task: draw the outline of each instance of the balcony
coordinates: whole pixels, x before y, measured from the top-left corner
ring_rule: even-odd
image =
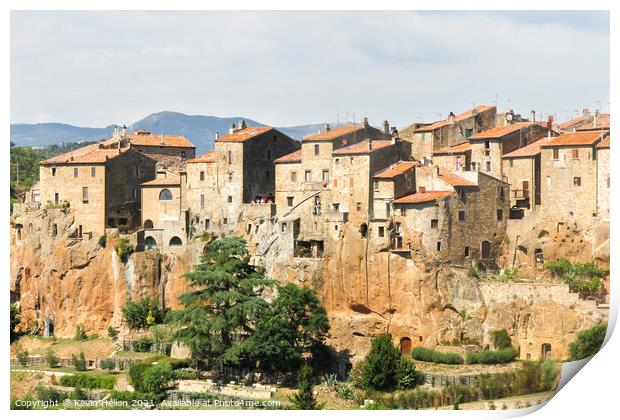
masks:
[[[511,200],[515,203],[515,207],[521,209],[530,209],[530,191],[526,189],[526,190],[511,190],[512,195]]]

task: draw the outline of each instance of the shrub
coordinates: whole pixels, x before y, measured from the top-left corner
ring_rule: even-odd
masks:
[[[411,355],[413,359],[427,362],[456,365],[457,364],[463,364],[463,358],[459,355],[455,353],[447,352],[441,352],[426,348],[422,347],[417,347],[412,350]]]
[[[49,348],[46,353],[45,358],[47,365],[51,368],[52,368],[56,367],[59,363],[59,359],[55,353],[51,348]]]
[[[115,340],[118,338],[119,332],[118,330],[111,326],[108,326],[107,331],[109,338],[113,339],[111,340]]]
[[[518,355],[518,351],[511,347],[500,350],[493,351],[489,350],[486,350],[475,353],[467,354],[466,359],[466,364],[504,364],[509,363],[515,360]]]
[[[108,358],[107,359],[103,359],[100,364],[100,367],[109,371],[110,372],[112,372],[116,367],[116,363],[114,359]]]
[[[36,396],[39,401],[44,401],[58,403],[68,398],[68,394],[64,392],[60,391],[53,387],[49,387],[39,384],[35,389]]]
[[[78,340],[82,341],[87,339],[88,337],[85,331],[83,324],[78,324],[76,327],[75,339]]]
[[[313,386],[312,369],[307,365],[303,365],[300,370],[298,380],[298,392],[294,394],[290,399],[295,409],[302,410],[314,410],[321,409],[321,407],[317,402],[313,390]]]
[[[397,384],[397,371],[401,357],[400,352],[394,345],[390,334],[383,334],[376,337],[371,340],[371,348],[364,361],[364,367],[362,373],[362,378],[364,386],[368,388],[380,390],[389,390],[394,388]]]
[[[496,350],[500,350],[512,347],[512,343],[509,335],[506,329],[502,329],[500,330],[496,330],[492,332],[493,345]]]
[[[596,295],[600,292],[602,285],[602,279],[608,272],[597,267],[596,263],[592,262],[583,264],[574,264],[565,259],[561,259],[554,261],[550,261],[544,267],[554,275],[561,278],[569,287],[572,292],[578,292],[582,297],[592,295]]]
[[[104,235],[100,236],[98,240],[98,245],[103,248],[105,248],[107,243],[107,237],[104,233]]]
[[[197,374],[195,370],[191,368],[183,368],[179,369],[173,370],[173,375],[174,379],[197,379]]]
[[[473,278],[479,278],[479,275],[477,270],[472,266],[470,266],[467,273],[468,277]]]
[[[116,377],[112,375],[93,375],[80,374],[76,375],[67,375],[60,377],[60,385],[70,387],[79,387],[89,389],[113,389],[116,382]]]
[[[338,397],[344,400],[351,400],[354,398],[354,394],[353,389],[349,386],[342,383],[338,385],[337,392]]]
[[[579,332],[576,339],[569,344],[570,361],[579,360],[593,356],[598,352],[603,345],[607,329],[607,324],[599,324],[588,329]]]
[[[164,312],[160,309],[156,299],[147,297],[146,297],[136,302],[128,301],[122,310],[124,319],[128,326],[132,329],[144,329],[149,327],[148,319],[150,314],[152,317],[152,323],[157,324],[162,323],[164,318]]]
[[[71,398],[75,400],[87,400],[88,396],[86,392],[84,392],[80,386],[76,386],[73,391],[71,395]]]
[[[165,390],[170,380],[174,378],[172,370],[168,363],[162,363],[155,365],[151,365],[143,363],[132,363],[130,367],[129,375],[132,383],[137,392],[149,394],[147,399],[160,400],[165,396]]]
[[[83,352],[81,352],[79,356],[79,357],[74,354],[72,354],[72,363],[74,367],[77,371],[86,371],[87,369],[87,364],[85,356]]]
[[[137,340],[133,343],[133,350],[137,352],[148,352],[150,351],[153,344],[153,340],[152,339],[147,337],[144,337]]]
[[[411,389],[415,387],[417,383],[417,377],[418,375],[413,362],[410,358],[406,357],[401,357],[398,367],[397,372],[397,389],[402,390]]]
[[[116,242],[115,250],[117,254],[123,263],[127,262],[128,258],[134,251],[134,249],[127,238],[121,238]]]
[[[19,363],[23,366],[27,366],[29,362],[29,352],[21,347],[18,347],[16,352],[16,356]]]

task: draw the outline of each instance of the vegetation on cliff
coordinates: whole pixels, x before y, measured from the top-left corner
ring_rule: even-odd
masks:
[[[128,301],[122,309],[123,317],[126,324],[132,329],[138,330],[141,329],[145,329],[155,324],[159,324],[163,322],[165,314],[163,310],[159,306],[158,302],[155,298],[145,297],[138,301]]]
[[[593,296],[598,296],[602,288],[602,280],[609,272],[598,267],[595,262],[583,263],[585,264],[572,263],[564,258],[559,260],[547,262],[545,268],[555,276],[561,278],[569,287],[571,291],[579,293],[582,297]]]
[[[579,332],[576,339],[569,344],[570,360],[572,361],[584,359],[595,355],[603,345],[607,330],[607,324],[599,324],[588,329]]]

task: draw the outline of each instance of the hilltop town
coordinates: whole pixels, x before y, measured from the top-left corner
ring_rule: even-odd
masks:
[[[582,115],[566,122],[538,121],[535,113],[525,116],[482,105],[433,123],[416,123],[400,130],[384,121],[375,128],[365,118],[362,123],[324,129],[298,142],[272,127],[252,127],[242,121],[215,137],[215,149],[197,157],[194,145],[183,136],[117,129],[111,138],[41,161],[39,183],[28,193],[24,203],[15,204],[11,220],[11,299],[20,306],[23,330],[37,325],[43,335],[72,336],[78,323],[94,334],[122,325],[121,306],[129,300],[152,295],[165,307],[178,308],[177,296],[188,289],[181,276],[196,264],[206,244],[216,238],[236,236],[246,239],[253,263],[264,267],[271,279],[312,286],[327,309],[331,325],[330,340],[338,351],[346,352],[346,363],[354,363],[368,352],[370,338],[388,329],[405,355],[416,346],[489,345],[492,331],[506,328],[522,359],[567,358],[567,346],[578,332],[607,319],[609,279],[593,294],[556,280],[545,269],[545,262],[563,259],[609,268],[610,115],[584,110]],[[132,252],[124,262],[110,243],[123,241]]]

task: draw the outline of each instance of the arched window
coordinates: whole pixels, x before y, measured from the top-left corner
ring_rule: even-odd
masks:
[[[146,221],[145,219],[144,225],[143,225],[145,229],[153,229],[153,225],[154,227],[152,220],[148,219]]]
[[[170,190],[168,189],[164,189],[160,191],[159,200],[162,201],[167,201],[172,200],[172,194]]]
[[[52,227],[52,236],[55,237],[57,236],[58,231],[57,224],[53,224]]]
[[[401,355],[406,356],[407,356],[411,353],[412,347],[412,340],[408,337],[402,337],[400,341],[400,345]]]
[[[492,258],[491,257],[491,246],[490,242],[485,240],[486,241],[482,241],[481,246],[481,258],[486,259]]]
[[[145,242],[147,251],[148,250],[155,249],[157,248],[157,244],[155,239],[153,237],[149,236],[150,237],[147,237]]]
[[[23,226],[20,224],[16,224],[15,227],[16,232],[16,236],[18,240],[21,240]]]
[[[175,236],[176,237],[172,237],[169,242],[169,246],[173,247],[177,247],[182,246],[182,242],[180,238]]]

